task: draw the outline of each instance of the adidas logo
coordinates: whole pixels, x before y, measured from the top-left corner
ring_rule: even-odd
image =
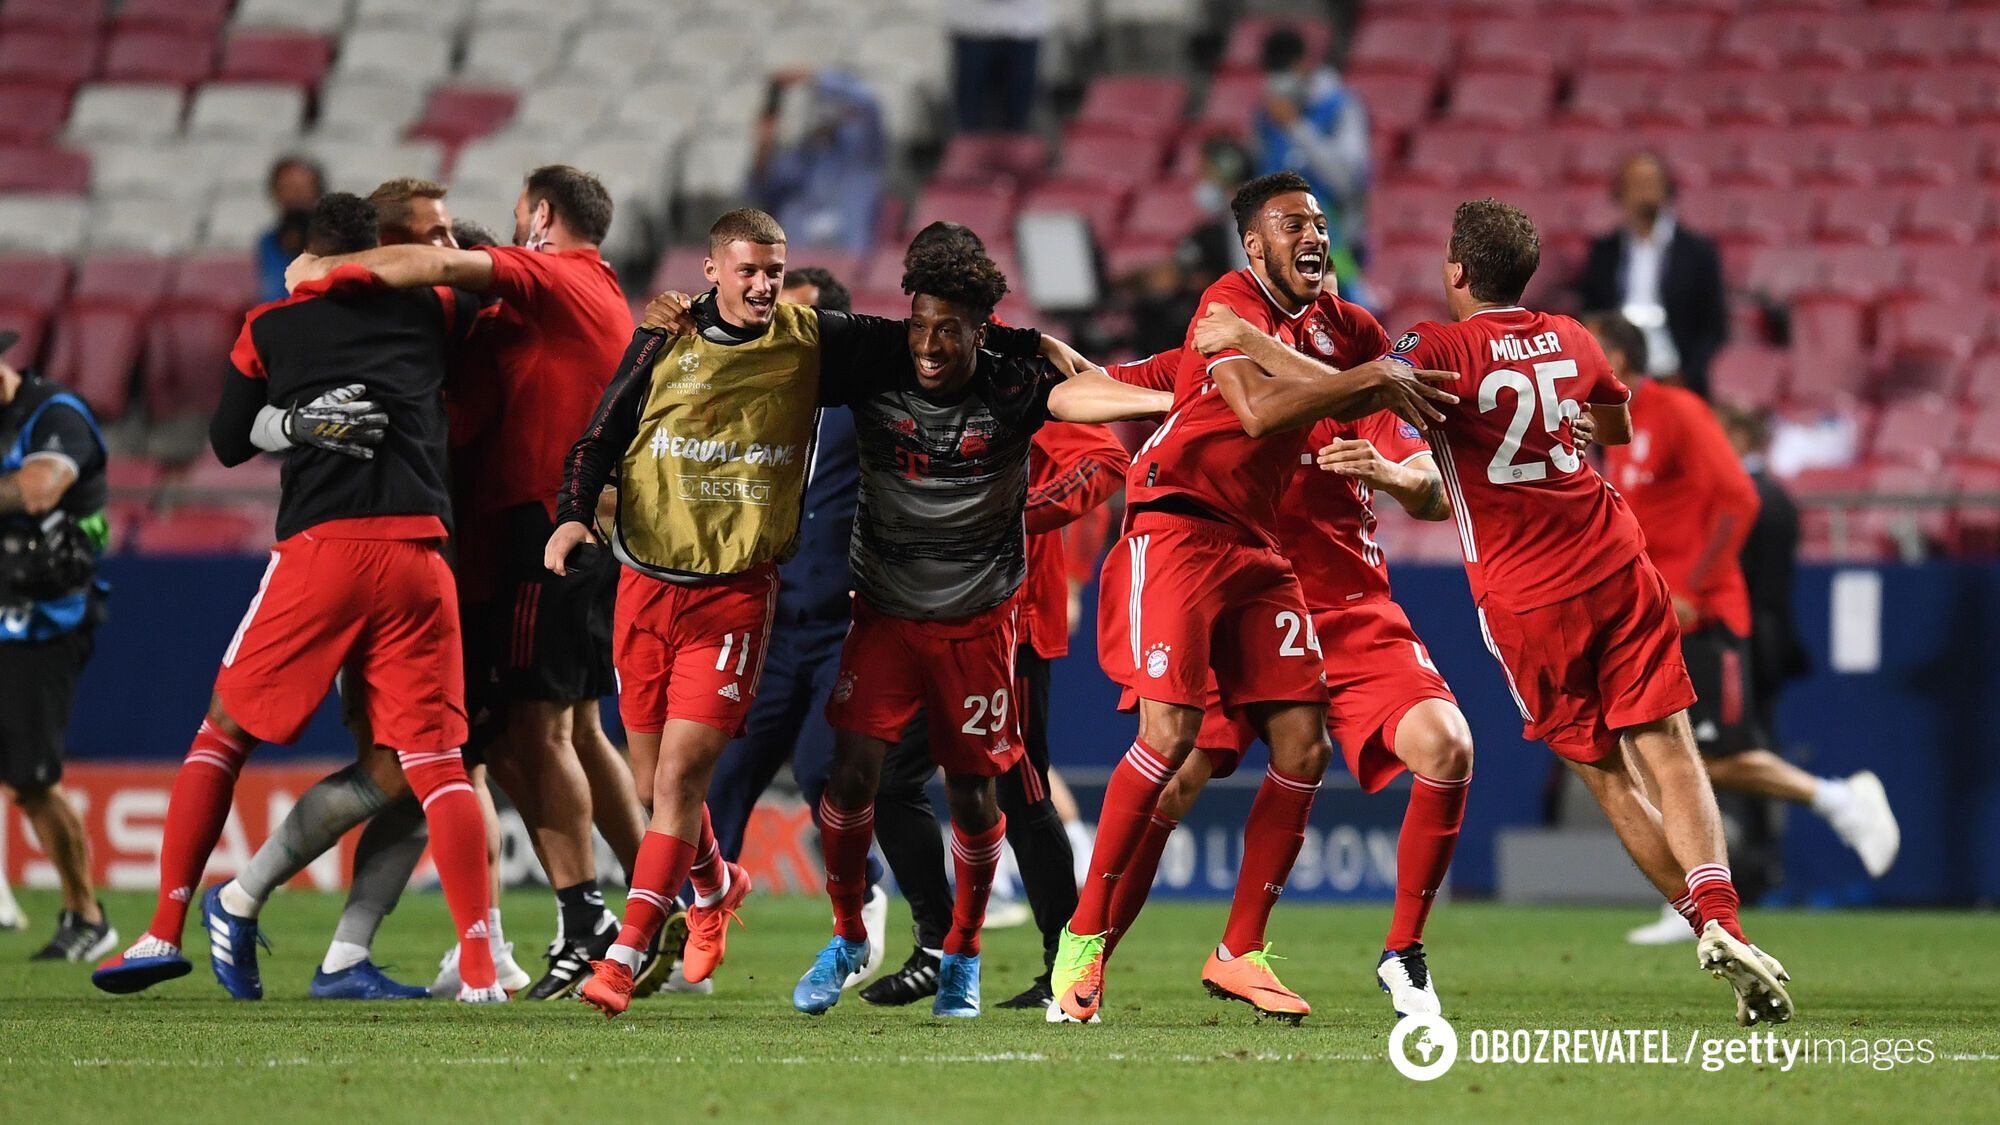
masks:
[[[717,691],[719,695],[732,701],[741,702],[741,694],[738,686],[736,682],[732,681]]]
[[[177,888],[170,892],[169,897],[172,901],[183,903],[191,902],[192,894],[192,887],[183,887]]]
[[[488,925],[486,919],[480,919],[467,929],[462,936],[463,940],[474,940],[485,939],[489,937]]]

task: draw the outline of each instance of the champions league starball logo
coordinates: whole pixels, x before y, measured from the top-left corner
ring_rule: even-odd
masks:
[[[1389,1042],[1388,1051],[1390,1060],[1398,1071],[1413,1081],[1426,1082],[1442,1076],[1456,1061],[1459,1050],[1459,1041],[1454,1029],[1440,1016],[1432,1014],[1415,1014],[1403,1018],[1394,1027]]]

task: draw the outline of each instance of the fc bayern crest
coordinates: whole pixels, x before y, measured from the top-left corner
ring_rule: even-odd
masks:
[[[1325,324],[1316,319],[1311,325],[1310,336],[1315,349],[1323,355],[1332,355],[1335,348],[1334,342]]]
[[[1168,647],[1164,644],[1156,644],[1150,648],[1146,655],[1145,668],[1149,677],[1156,679],[1162,678],[1167,673],[1169,662],[1169,654]]]

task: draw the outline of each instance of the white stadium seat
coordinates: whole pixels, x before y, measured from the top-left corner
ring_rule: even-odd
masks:
[[[352,7],[351,0],[241,0],[233,14],[232,25],[237,28],[267,28],[295,30],[325,34],[337,32],[347,23]]]
[[[200,248],[209,250],[246,251],[252,248],[269,225],[270,204],[264,191],[261,187],[249,190],[220,191],[211,197],[206,206],[198,242]]]
[[[935,26],[902,25],[884,28],[861,37],[856,41],[852,61],[854,72],[868,79],[884,79],[892,76],[916,81],[930,91],[941,93],[946,90],[951,66],[951,47],[943,30]]]
[[[92,208],[87,240],[90,250],[130,250],[163,256],[183,254],[194,245],[201,216],[197,208],[178,200],[152,199],[102,200]]]
[[[389,144],[314,138],[307,141],[307,149],[326,169],[330,188],[365,195],[386,179],[408,176],[436,179],[441,173],[443,146],[433,141],[408,141]]]
[[[512,188],[504,191],[452,182],[445,204],[453,219],[469,219],[485,227],[503,244],[510,242],[514,228],[513,210],[520,194],[519,177]]]
[[[476,0],[470,19],[473,27],[494,27],[508,25],[527,25],[561,31],[573,27],[590,16],[588,0]]]
[[[682,194],[709,198],[738,196],[743,192],[750,173],[753,156],[752,141],[745,133],[733,132],[705,132],[688,141],[679,156],[679,187]]]
[[[672,143],[692,131],[701,121],[703,87],[693,82],[671,79],[651,83],[627,91],[613,105],[605,127],[613,133],[631,136],[660,136]]]
[[[92,148],[92,196],[97,199],[166,199],[189,203],[201,200],[209,193],[210,170],[202,166],[196,150],[176,144],[102,142]]]
[[[334,75],[380,77],[405,83],[425,83],[438,81],[450,71],[451,43],[441,36],[413,35],[407,27],[357,27],[342,40],[334,66]]]
[[[180,87],[168,85],[116,84],[93,84],[82,87],[73,102],[64,136],[73,143],[107,139],[150,140],[173,136],[180,130],[184,94]]]
[[[651,35],[635,34],[631,27],[614,25],[585,28],[572,41],[565,60],[556,76],[559,81],[593,80],[616,86],[624,86],[645,80],[656,56],[657,41]]]
[[[851,58],[855,35],[852,24],[813,21],[782,24],[763,40],[757,53],[765,72],[820,69],[839,66]]]
[[[475,29],[468,41],[465,57],[459,71],[460,79],[506,86],[529,87],[558,64],[561,58],[561,40],[539,29],[505,25],[500,27]]]
[[[246,189],[261,193],[266,190],[270,166],[281,156],[304,150],[302,139],[295,133],[282,138],[189,138],[180,146],[206,174],[202,177],[210,194],[226,194]]]
[[[74,253],[82,244],[90,205],[78,196],[46,196],[26,194],[0,195],[0,250],[67,255]]]
[[[294,85],[263,83],[213,83],[198,89],[188,112],[186,131],[191,137],[282,138],[297,135],[304,120],[306,105],[305,91]]]
[[[470,11],[470,0],[358,0],[353,12],[353,20],[357,27],[399,27],[406,34],[412,29],[442,35],[452,35],[463,26]]]
[[[316,134],[330,138],[389,141],[399,137],[422,110],[428,94],[423,84],[388,82],[375,77],[345,78],[335,77],[322,88]]]
[[[565,82],[547,84],[529,90],[519,104],[509,131],[543,135],[568,141],[591,132],[624,92],[593,83]]]

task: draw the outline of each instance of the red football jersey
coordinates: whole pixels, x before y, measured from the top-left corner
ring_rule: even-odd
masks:
[[[1174,385],[1174,410],[1135,456],[1127,484],[1128,507],[1179,495],[1275,546],[1278,500],[1294,473],[1310,427],[1253,439],[1219,392],[1210,373],[1222,364],[1248,361],[1241,352],[1230,349],[1205,358],[1192,348],[1192,320]],[[1344,369],[1380,356],[1387,348],[1387,336],[1370,313],[1326,290],[1316,301],[1293,314],[1285,313],[1248,268],[1224,276],[1204,292],[1197,307],[1203,311],[1212,301],[1225,303],[1252,325],[1331,367]]]
[[[1752,623],[1748,593],[1738,556],[1761,505],[1755,488],[1708,403],[1686,388],[1648,381],[1635,387],[1632,400],[1633,440],[1628,445],[1605,447],[1606,471],[1647,533],[1648,554],[1674,593],[1693,602],[1702,624],[1718,621],[1740,636],[1747,636]]]
[[[1322,470],[1316,465],[1316,451],[1333,440],[1368,439],[1385,459],[1401,464],[1432,453],[1419,430],[1386,411],[1349,424],[1326,419],[1312,427],[1298,468],[1280,500],[1276,536],[1280,552],[1292,562],[1309,608],[1315,612],[1390,600],[1391,594],[1384,553],[1374,538],[1376,519],[1372,506],[1373,492],[1366,484]]]
[[[1573,448],[1570,424],[1586,404],[1626,403],[1631,393],[1613,375],[1595,338],[1573,318],[1510,307],[1483,310],[1457,324],[1421,323],[1397,340],[1393,356],[1421,368],[1458,372],[1460,379],[1449,388],[1461,401],[1440,408],[1447,420],[1431,427],[1430,440],[1453,505],[1475,599],[1491,596],[1502,607],[1523,610],[1552,604],[1585,591],[1619,569],[1644,549],[1644,537],[1624,501]]]
[[[1104,503],[1121,488],[1131,457],[1106,425],[1050,422],[1036,432],[1029,452],[1030,484],[1026,513],[1028,573],[1021,592],[1020,641],[1046,660],[1067,655],[1070,626],[1068,611],[1069,587],[1062,530]]]

